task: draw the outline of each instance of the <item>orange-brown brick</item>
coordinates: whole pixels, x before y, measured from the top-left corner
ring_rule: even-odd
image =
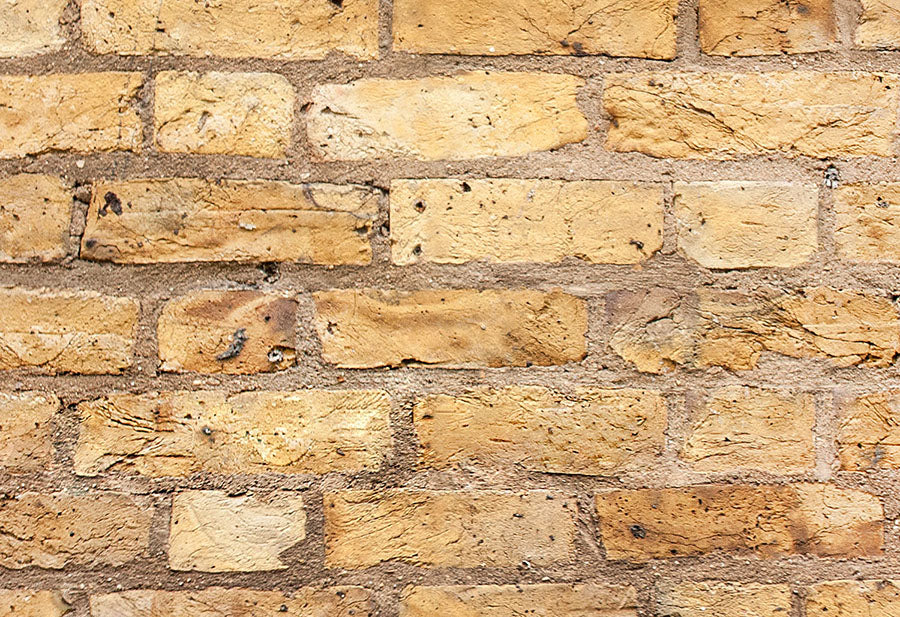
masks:
[[[18,589],[0,589],[0,616],[5,617],[62,617],[73,608],[64,600],[61,591],[41,590],[20,588]]]
[[[596,507],[603,544],[610,559],[640,561],[684,555],[701,555],[719,552],[743,555],[752,554],[765,558],[793,554],[841,557],[879,556],[882,552],[884,515],[880,501],[873,495],[859,490],[839,488],[831,485],[802,483],[790,485],[710,485],[660,489],[612,490],[596,494]]]
[[[355,490],[324,494],[326,563],[329,567],[362,568],[393,560],[429,567],[517,567],[524,561],[539,567],[568,562],[573,556],[575,532],[576,501],[564,496],[538,491],[524,493],[473,491],[445,492],[400,490],[386,491]]]
[[[65,184],[58,177],[36,174],[20,174],[0,180],[0,262],[18,263],[32,261],[48,262],[61,260],[67,253],[72,202],[72,198]]]
[[[822,582],[811,586],[806,600],[805,613],[808,617],[854,617],[860,615],[876,617],[889,617],[896,614],[900,607],[900,583],[896,580],[880,579],[878,580],[842,580]]]
[[[57,50],[66,42],[60,22],[67,5],[67,0],[17,0],[4,3],[2,18],[0,18],[0,57],[19,57],[35,55]]]
[[[47,468],[52,461],[53,420],[61,402],[55,395],[36,392],[18,392],[16,393],[0,393],[0,452],[0,468],[4,468],[8,471],[36,471]]]
[[[890,469],[900,468],[900,393],[893,391],[870,393],[858,396],[840,396],[839,407],[841,411],[840,422],[837,439],[837,448],[842,469],[856,471],[881,468]]]
[[[315,293],[316,328],[322,342],[324,359],[345,368],[367,368],[408,364],[420,366],[479,367],[554,365],[580,361],[586,355],[585,336],[587,317],[584,301],[556,290],[548,293],[529,290],[430,290],[411,292],[368,290],[333,290]]]
[[[676,584],[662,584],[657,586],[657,602],[659,615],[670,617],[758,617],[790,614],[792,607],[792,591],[788,584],[767,584],[712,581],[710,582],[687,582]]]
[[[900,0],[860,0],[862,11],[855,34],[855,42],[858,47],[865,49],[880,50],[893,50],[900,49]]]
[[[841,186],[834,193],[835,224],[834,237],[838,252],[842,259],[853,262],[876,263],[900,263],[900,184],[891,183],[879,184],[853,184]]]

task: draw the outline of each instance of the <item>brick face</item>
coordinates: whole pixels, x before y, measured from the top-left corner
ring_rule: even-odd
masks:
[[[19,174],[0,181],[0,262],[21,263],[31,261],[51,262],[61,260],[67,254],[72,203],[68,188],[59,179],[51,176],[34,174]]]
[[[836,221],[834,236],[839,255],[847,261],[873,263],[900,263],[900,250],[897,243],[900,239],[900,184],[885,184],[856,184],[843,186],[836,190],[834,196]]]
[[[900,467],[900,451],[898,439],[900,435],[900,400],[896,391],[871,393],[856,397],[846,397],[840,402],[841,414],[838,436],[836,440],[841,469],[859,471],[880,468],[892,469]]]
[[[62,595],[59,591],[22,589],[2,589],[0,593],[0,614],[4,617],[61,617],[69,611],[71,607],[63,600]]]
[[[883,49],[890,50],[900,49],[900,2],[896,0],[861,0],[862,12],[858,19],[858,24],[855,32],[854,39],[857,46],[864,49],[879,50]]]
[[[59,23],[67,4],[66,0],[18,0],[14,2],[5,4],[3,18],[0,22],[0,57],[31,56],[58,50],[66,41]]]
[[[737,583],[727,582],[688,582],[675,585],[664,585],[657,592],[659,614],[664,616],[701,617],[764,617],[774,615],[788,615],[792,609],[792,595],[790,585],[781,584]]]
[[[820,583],[812,586],[805,605],[806,614],[810,617],[845,617],[862,614],[877,616],[894,614],[900,607],[900,583],[893,580],[840,580]]]
[[[51,464],[53,455],[52,440],[53,429],[52,424],[54,417],[60,406],[59,398],[51,394],[42,394],[35,392],[10,393],[0,393],[0,458],[0,468],[15,472],[27,472],[40,470]]]

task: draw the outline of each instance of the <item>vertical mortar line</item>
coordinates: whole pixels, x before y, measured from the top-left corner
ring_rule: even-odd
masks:
[[[855,30],[862,12],[862,7],[861,0],[834,0],[834,8],[838,42],[842,51],[846,52],[854,49],[854,40]]]
[[[834,389],[819,389],[813,392],[814,396],[815,419],[813,433],[814,437],[815,469],[816,479],[822,481],[831,481],[834,477],[834,469],[837,459],[836,447],[837,427],[839,413],[837,407],[837,399]]]
[[[312,91],[319,83],[307,84],[305,79],[299,80],[292,77],[288,77],[294,91],[295,100],[294,101],[291,146],[288,152],[287,162],[291,170],[295,173],[298,169],[305,170],[301,177],[306,180],[313,169],[312,160],[312,149],[309,142],[307,131],[307,111],[312,101]]]
[[[680,0],[677,21],[677,46],[678,54],[676,60],[680,60],[681,64],[693,64],[702,60],[703,56],[700,50],[698,14],[699,8],[699,0]]]
[[[392,266],[391,241],[390,227],[391,223],[390,216],[390,186],[386,188],[372,187],[377,193],[378,212],[376,218],[373,222],[372,231],[370,238],[370,242],[372,253],[372,260],[368,267],[385,267],[389,268]]]
[[[379,62],[391,61],[392,51],[392,35],[393,13],[393,4],[392,0],[378,0],[378,12],[379,16],[378,33]]]
[[[666,255],[670,255],[677,256],[678,246],[678,226],[675,211],[675,179],[669,179],[660,182],[663,193],[662,199],[663,215],[663,245],[659,252],[659,256]],[[684,261],[679,255],[679,261]]]
[[[134,364],[122,377],[133,376],[151,378],[159,376],[158,365],[158,339],[156,326],[160,315],[169,297],[149,297],[141,298],[130,296],[140,303],[137,327],[135,333]]]
[[[814,179],[818,198],[817,219],[817,231],[820,249],[818,253],[820,261],[820,266],[828,267],[833,265],[839,268],[843,267],[841,261],[838,257],[834,237],[835,224],[834,201],[834,194],[836,189],[827,188],[824,184],[824,174]],[[822,174],[830,163],[826,162]],[[840,168],[835,165],[839,172]]]
[[[393,473],[386,470],[385,476],[392,477],[392,483],[399,487],[407,483],[418,472],[419,464],[418,455],[420,446],[415,427],[413,411],[416,399],[420,395],[415,391],[408,391],[402,394],[388,387],[386,389],[391,399],[391,409],[390,420],[392,440],[392,446],[389,458],[385,462],[385,468],[394,469]]]

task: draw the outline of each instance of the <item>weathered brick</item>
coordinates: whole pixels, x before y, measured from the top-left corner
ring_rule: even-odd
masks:
[[[815,465],[813,430],[815,423],[814,400],[812,394],[742,387],[717,388],[695,409],[693,423],[680,456],[695,469],[702,471],[761,470],[777,473],[798,473],[811,470]]]
[[[565,364],[580,361],[585,355],[586,308],[582,300],[559,291],[547,293],[529,290],[432,290],[409,292],[369,290],[332,290],[314,293],[316,309],[316,328],[322,343],[324,360],[345,368],[366,368],[409,364],[454,367],[487,367]]]
[[[182,476],[201,471],[216,473],[324,473],[330,471],[357,471],[377,468],[385,458],[391,442],[389,422],[390,400],[383,391],[337,391],[304,390],[292,392],[253,391],[230,396],[220,391],[148,393],[139,395],[119,393],[79,405],[81,430],[74,456],[75,473],[93,477],[110,469],[156,476]]]
[[[394,4],[394,49],[416,53],[437,53],[481,55],[536,54],[564,54],[579,55],[602,54],[662,59],[675,58],[677,0],[626,1],[611,3],[600,0],[589,0],[574,5],[546,0],[492,0],[447,2],[440,0],[396,0]]]
[[[73,609],[63,598],[61,592],[49,590],[15,589],[2,589],[0,593],[0,617],[61,617]]]
[[[378,213],[378,194],[364,187],[323,184],[298,185],[276,182],[178,178],[167,179],[102,182],[95,185],[82,244],[81,258],[129,263],[204,261],[296,262],[330,264],[368,264],[371,260],[370,237],[374,220]]]
[[[267,158],[285,158],[291,142],[293,118],[294,89],[285,77],[271,73],[237,73],[215,72],[203,73],[164,71],[156,75],[155,108],[155,141],[161,151],[180,153],[239,155]]]
[[[806,602],[805,613],[808,617],[853,617],[864,615],[871,617],[890,617],[900,612],[900,581],[881,579],[879,580],[843,580],[823,582],[812,586],[809,591]]]
[[[862,11],[855,34],[855,42],[858,47],[865,49],[882,49],[891,50],[900,49],[900,0],[860,0]]]
[[[834,193],[835,226],[834,238],[838,252],[842,259],[858,262],[883,263],[900,263],[900,184],[883,184],[857,184],[841,186]]]
[[[817,251],[817,235],[818,192],[815,186],[778,182],[696,182],[698,183],[675,183],[675,211],[679,248],[689,257],[705,267],[714,268],[786,267],[804,264]]]
[[[768,352],[795,358],[829,359],[836,366],[890,366],[900,351],[900,322],[896,308],[888,298],[857,291],[843,291],[824,287],[785,292],[775,288],[761,287],[751,293],[704,289],[686,294],[660,288],[636,292],[625,291],[608,294],[606,302],[612,331],[609,344],[617,354],[643,372],[660,373],[682,365],[690,368],[720,366],[733,370],[749,370],[755,367],[761,355]]]
[[[147,499],[114,493],[73,494],[67,493],[42,494],[30,492],[18,496],[0,498],[0,566],[13,569],[32,567],[59,569],[69,565],[81,567],[120,566],[132,561],[147,552],[153,508]]]
[[[700,0],[698,8],[700,45],[703,52],[711,55],[740,56],[794,54],[828,50],[834,47],[837,36],[833,0],[802,0],[795,2],[786,2],[782,0]]]
[[[141,147],[142,129],[135,100],[143,83],[140,73],[111,73],[98,73],[24,76],[4,75],[0,81],[0,160],[57,151],[89,152],[126,150],[139,151]]]
[[[421,460],[425,466],[443,468],[458,465],[518,466],[528,470],[574,474],[608,474],[652,466],[665,444],[666,410],[663,398],[658,393],[629,389],[578,388],[572,396],[555,393],[545,388],[513,386],[499,390],[487,389],[472,390],[460,395],[429,395],[417,401],[414,408],[414,420],[417,434],[422,447]]]
[[[235,496],[219,491],[186,491],[175,495],[173,499],[168,553],[170,569],[215,572],[280,570],[289,567],[280,557],[281,553],[305,539],[306,518],[302,497],[297,493],[279,491],[265,495],[252,494]]]
[[[786,584],[739,583],[711,581],[712,582],[686,582],[674,585],[659,585],[657,593],[657,614],[663,617],[770,617],[781,615],[788,616],[792,610],[792,594],[790,586]]]
[[[0,288],[0,314],[3,318],[0,328],[0,370],[31,369],[47,373],[68,372],[90,374],[117,373],[131,366],[133,361],[134,334],[137,322],[139,306],[137,302],[129,298],[106,296],[91,292],[62,290],[8,288]]]
[[[210,587],[194,591],[170,591],[143,589],[90,596],[91,617],[193,617],[200,615],[207,617],[265,617],[283,613],[291,616],[306,615],[313,617],[369,617],[371,610],[370,592],[358,587],[336,586],[322,589],[305,587],[290,593],[239,588]]]
[[[44,469],[52,462],[52,439],[53,435],[52,422],[61,403],[55,395],[36,392],[22,392],[20,393],[0,393],[0,468],[4,468],[8,471],[36,471]]]
[[[547,617],[636,617],[637,598],[634,587],[578,583],[574,584],[542,584],[459,586],[412,587],[405,590],[401,598],[400,617],[431,617],[438,614],[454,617],[468,617],[475,615],[482,617],[513,617],[526,614]]]
[[[297,303],[295,299],[278,294],[253,291],[229,291],[203,290],[166,303],[158,323],[158,339],[160,366],[161,371],[242,374],[282,370],[293,365],[296,357],[295,341]]]
[[[66,186],[56,177],[36,174],[20,174],[0,180],[0,262],[21,263],[31,261],[51,262],[62,259],[67,252],[72,203],[72,198]]]
[[[854,397],[841,397],[839,404],[841,415],[837,439],[837,448],[842,469],[857,471],[878,468],[895,469],[900,467],[900,392],[892,391],[881,391]]]
[[[58,50],[66,43],[60,26],[60,22],[68,0],[14,0],[4,2],[2,18],[0,22],[0,57],[15,57],[30,56]]]
[[[397,180],[391,184],[391,235],[393,263],[403,265],[424,261],[440,263],[463,263],[482,259],[494,262],[558,262],[570,256],[594,263],[634,264],[649,258],[662,247],[663,197],[661,184],[594,181],[568,182],[544,180],[485,179],[481,180]]]
[[[765,558],[793,554],[848,558],[880,555],[882,551],[884,514],[879,500],[869,493],[822,484],[801,483],[790,485],[709,485],[664,489],[613,490],[596,494],[596,506],[603,543],[609,559],[640,561],[678,556],[707,554],[721,551],[744,555],[753,554]]]
[[[363,79],[345,85],[327,84],[315,88],[307,118],[307,131],[314,155],[322,161],[357,160],[400,157],[427,160],[458,160],[500,156],[521,156],[529,153],[556,149],[588,138],[588,125],[576,102],[576,92],[585,83],[581,78],[563,74],[495,72],[479,71],[455,75],[407,80]]]
[[[286,60],[321,59],[332,51],[340,51],[361,59],[377,58],[378,0],[345,0],[341,2],[322,0],[225,0],[201,3],[172,0],[83,0],[81,8],[81,23],[86,43],[94,52],[132,55],[161,54],[239,58],[265,57]]]
[[[663,72],[612,74],[605,78],[604,105],[612,120],[606,146],[612,151],[636,151],[656,157],[728,159],[747,154],[777,154],[823,158],[874,155],[893,156],[900,82],[895,75],[858,72],[825,73],[794,71],[762,73],[685,73]]]
[[[363,568],[391,560],[430,567],[517,567],[524,561],[539,567],[570,561],[574,550],[576,504],[573,499],[538,491],[521,493],[491,492],[444,492],[399,490],[385,491],[355,490],[324,494],[326,564],[330,567]]]

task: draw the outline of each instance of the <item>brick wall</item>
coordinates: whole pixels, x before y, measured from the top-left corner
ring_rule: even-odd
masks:
[[[900,143],[900,1],[890,0],[0,0],[0,617],[436,617],[850,617],[900,614]]]

